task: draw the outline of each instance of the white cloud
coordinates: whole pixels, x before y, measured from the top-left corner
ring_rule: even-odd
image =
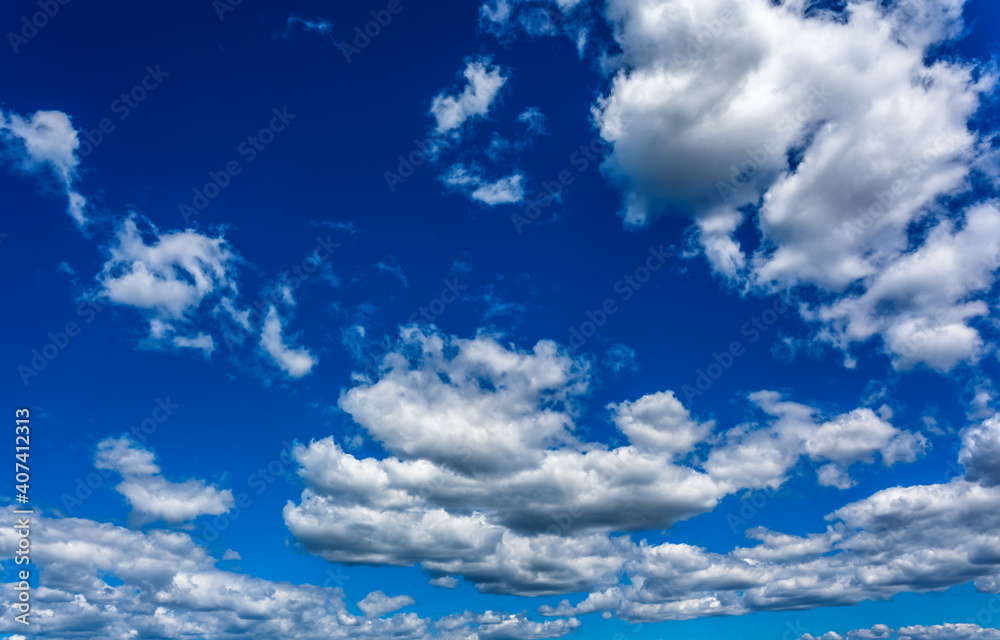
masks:
[[[846,468],[856,462],[872,462],[873,453],[879,453],[885,466],[890,466],[898,462],[913,462],[927,447],[927,440],[922,434],[900,431],[868,409],[858,409],[823,424],[805,443],[805,451],[814,459],[832,461],[820,470],[820,484],[848,488],[854,484],[847,474]]]
[[[200,350],[208,357],[214,352],[215,348],[214,340],[210,335],[203,333],[198,333],[197,335],[189,337],[187,336],[174,336],[173,343],[176,347],[185,348],[191,348]]]
[[[431,579],[428,583],[433,586],[450,589],[452,589],[456,587],[458,583],[458,579],[453,576],[443,576]]]
[[[93,296],[106,298],[115,304],[132,307],[141,311],[150,323],[149,341],[155,345],[167,343],[180,347],[194,347],[211,353],[210,337],[200,332],[193,335],[184,335],[177,332],[187,329],[208,304],[237,295],[236,268],[240,261],[223,237],[212,237],[190,230],[161,233],[154,225],[148,225],[149,244],[144,238],[135,216],[130,216],[119,226],[114,244],[107,249],[108,259],[97,278],[98,288]]]
[[[606,590],[594,592],[577,605],[564,604],[540,609],[542,614],[566,616],[598,611],[614,612],[615,616],[638,623],[721,615],[743,615],[754,611],[799,609],[854,604],[871,599],[884,600],[899,592],[937,590],[975,580],[978,590],[995,591],[998,575],[996,550],[1000,544],[1000,489],[983,487],[960,478],[946,484],[890,488],[828,514],[829,527],[823,532],[801,536],[782,534],[759,528],[746,533],[761,543],[722,554],[682,544],[641,545],[624,569],[629,581]]]
[[[521,184],[523,176],[519,174],[515,174],[490,183],[484,183],[480,185],[471,192],[470,197],[485,204],[492,206],[499,204],[510,204],[522,201],[524,196],[524,191]]]
[[[367,618],[381,618],[384,614],[396,611],[404,607],[414,604],[415,600],[411,597],[407,595],[403,595],[392,597],[386,596],[380,589],[367,595],[364,599],[357,603],[359,608],[362,610]]]
[[[442,134],[449,133],[460,128],[468,119],[485,116],[494,100],[507,79],[499,67],[494,66],[489,58],[478,57],[468,61],[462,74],[468,83],[458,95],[452,95],[442,92],[433,99],[430,111],[436,121],[436,131]]]
[[[260,342],[263,349],[284,372],[293,378],[300,378],[310,373],[318,361],[308,350],[289,347],[284,341],[282,324],[276,308],[271,305],[265,319]]]
[[[994,416],[979,424],[965,429],[962,433],[962,448],[959,454],[959,462],[966,468],[966,477],[985,486],[1000,487],[1000,416]]]
[[[849,640],[1000,640],[1000,630],[989,628],[983,628],[978,625],[970,623],[947,623],[930,626],[916,625],[893,629],[883,624],[876,625],[869,629],[850,630],[845,637]],[[829,632],[819,637],[808,634],[801,636],[798,640],[835,640],[843,637],[833,632]]]
[[[220,515],[232,508],[234,501],[231,491],[207,485],[203,480],[191,479],[181,483],[171,482],[162,477],[153,452],[146,449],[126,437],[105,439],[98,444],[95,465],[98,469],[112,470],[120,474],[124,480],[114,489],[126,497],[132,509],[131,519],[138,524],[160,520],[172,524],[182,524],[190,521],[201,515]]]
[[[883,624],[877,624],[869,629],[852,630],[847,633],[849,640],[882,640],[890,637],[894,630]]]
[[[523,614],[511,614],[489,611],[479,614],[466,611],[462,614],[456,614],[442,618],[437,624],[438,629],[453,633],[459,630],[466,630],[474,632],[476,638],[483,640],[539,640],[547,638],[561,638],[575,631],[581,624],[574,618],[538,622],[530,620]]]
[[[1000,215],[991,204],[953,213],[940,201],[966,192],[975,168],[992,164],[982,138],[967,127],[985,92],[993,91],[994,76],[953,60],[928,61],[928,48],[961,32],[962,0],[890,4],[867,0],[850,1],[842,14],[806,11],[811,3],[726,0],[610,0],[606,13],[623,52],[610,89],[593,110],[601,135],[614,146],[603,170],[625,191],[622,213],[627,225],[645,225],[665,211],[692,217],[703,251],[717,272],[760,291],[780,291],[800,285],[818,289],[822,302],[806,316],[819,324],[820,337],[845,350],[868,339],[879,339],[900,369],[920,364],[943,370],[980,357],[985,344],[970,320],[988,313],[983,297],[992,284],[1000,247],[997,237]],[[761,246],[750,256],[735,238],[746,217],[746,205],[752,208]],[[931,231],[923,236],[911,233],[917,223]]]
[[[631,443],[644,450],[660,453],[669,456],[683,455],[692,450],[696,444],[705,439],[712,429],[713,422],[702,423],[693,419],[688,411],[676,398],[672,392],[668,391],[647,395],[634,402],[626,402],[607,406],[612,410],[614,423],[628,438]]]
[[[580,625],[576,620],[530,621],[525,615],[490,611],[480,614],[467,612],[435,621],[410,612],[385,618],[356,616],[347,610],[343,590],[273,581],[218,569],[215,560],[186,534],[156,530],[144,532],[84,519],[34,516],[32,521],[32,560],[44,576],[44,587],[32,591],[32,637],[62,640],[82,640],[97,637],[113,640],[130,640],[137,637],[154,637],[166,640],[187,640],[194,637],[224,640],[271,640],[278,637],[290,640],[431,640],[474,640],[478,638],[538,639],[561,636]],[[0,531],[0,553],[13,558],[18,535],[9,527]],[[0,618],[0,633],[12,634],[24,628],[10,616]],[[16,602],[13,581],[1,584],[2,597]],[[103,579],[110,574],[122,582],[114,587]]]
[[[705,468],[715,479],[727,481],[735,486],[756,488],[775,487],[782,481],[785,473],[803,453],[816,463],[830,462],[818,470],[821,484],[846,488],[855,484],[846,471],[852,463],[872,463],[874,453],[880,453],[883,465],[888,467],[898,462],[912,462],[924,452],[928,443],[922,435],[897,429],[879,418],[869,408],[858,409],[820,423],[813,408],[785,400],[777,392],[763,391],[750,394],[750,400],[768,415],[777,419],[767,429],[734,428],[725,435],[725,444],[714,448],[708,453]]]
[[[384,359],[382,377],[377,383],[353,388],[343,395],[339,405],[392,453],[404,459],[424,459],[464,471],[508,470],[527,467],[540,460],[544,445],[572,441],[572,418],[565,405],[588,388],[586,367],[559,350],[555,343],[541,340],[529,353],[506,348],[495,339],[484,334],[473,339],[450,339],[414,326],[401,330],[402,343],[417,350],[420,360],[413,366],[402,352],[393,352]]]
[[[992,628],[982,628],[975,624],[965,623],[950,623],[941,625],[924,626],[918,625],[903,627],[898,630],[898,640],[1000,640],[1000,630]]]
[[[243,261],[223,236],[204,234],[192,229],[164,232],[136,215],[131,215],[119,225],[114,241],[106,248],[107,260],[96,278],[97,287],[88,294],[91,298],[137,309],[149,323],[148,335],[138,343],[142,348],[192,350],[200,352],[208,359],[216,350],[216,339],[204,329],[207,322],[222,329],[224,340],[230,350],[252,337],[250,344],[259,346],[258,353],[294,379],[309,373],[319,360],[307,349],[294,347],[284,336],[284,324],[277,308],[289,309],[296,306],[292,288],[278,281],[269,283],[254,308],[245,307],[240,301],[237,275]]]
[[[827,328],[823,335],[833,343],[846,348],[853,342],[863,341],[877,334],[882,336],[896,368],[910,368],[919,362],[946,372],[962,361],[975,362],[984,351],[984,343],[978,331],[968,324],[971,319],[988,315],[988,303],[975,297],[989,292],[995,280],[992,268],[1000,256],[1000,212],[992,204],[971,208],[966,214],[963,228],[957,230],[953,222],[945,220],[931,228],[921,246],[915,251],[903,255],[866,279],[866,290],[859,295],[843,297],[808,314],[808,318],[821,321]]]
[[[523,177],[519,172],[492,182],[483,178],[477,167],[467,167],[461,164],[455,164],[441,178],[446,185],[459,189],[470,198],[490,206],[521,202],[524,197],[524,190],[522,185]]]
[[[395,637],[404,640],[426,640],[431,621],[409,614],[367,621],[346,611],[343,591],[262,579],[217,569],[203,547],[194,544],[187,535],[156,530],[146,533],[81,519],[58,519],[39,517],[32,532],[32,559],[45,574],[45,586],[32,594],[35,615],[32,619],[33,637],[71,640],[98,637],[114,640],[129,640],[138,636],[179,640],[195,637],[226,639],[268,640],[279,637],[295,640],[316,640]],[[0,545],[5,555],[12,555],[17,541],[12,530],[0,533]],[[0,621],[0,632],[17,631],[11,615]],[[124,583],[113,587],[101,577],[110,573]],[[12,583],[3,584],[4,598],[12,598]]]
[[[518,122],[523,123],[526,127],[529,134],[536,135],[547,135],[546,123],[547,119],[538,107],[529,107],[522,112],[518,117]]]
[[[88,222],[85,212],[86,199],[74,189],[79,161],[76,154],[79,144],[77,133],[66,114],[59,111],[37,111],[28,118],[0,110],[0,136],[6,144],[8,154],[18,162],[23,170],[31,172],[48,167],[60,182],[69,200],[68,212],[81,227]]]
[[[885,465],[913,459],[923,451],[923,440],[884,423],[867,408],[825,418],[811,407],[785,400],[773,391],[750,395],[763,417],[712,436],[713,423],[694,419],[669,391],[611,405],[611,417],[632,444],[615,447],[580,440],[575,431],[578,399],[589,390],[588,366],[544,340],[527,352],[484,333],[466,340],[411,326],[402,330],[399,344],[381,361],[378,380],[366,381],[341,394],[340,407],[388,451],[386,458],[358,458],[329,437],[297,447],[293,452],[306,487],[298,503],[289,502],[284,509],[285,524],[302,547],[332,562],[421,566],[435,577],[462,576],[482,591],[531,595],[566,593],[614,586],[619,572],[642,553],[628,537],[609,537],[614,533],[662,529],[713,509],[723,497],[744,490],[781,486],[803,456],[818,464],[836,464],[842,487],[850,483],[849,466],[873,462],[878,451]],[[850,448],[834,443],[837,434],[850,436],[858,426],[877,427],[877,434]]]

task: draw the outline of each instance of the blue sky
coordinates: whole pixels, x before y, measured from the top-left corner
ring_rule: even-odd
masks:
[[[179,2],[165,8],[116,1],[98,8],[54,1],[4,3],[5,49],[0,58],[0,183],[6,198],[0,230],[8,409],[31,408],[32,626],[14,622],[14,560],[5,561],[3,637],[76,638],[713,638],[1000,639],[1000,418],[996,418],[1000,209],[997,205],[996,7],[988,1],[506,0],[432,5],[416,0],[358,3]],[[9,527],[0,542],[11,559],[18,541]]]

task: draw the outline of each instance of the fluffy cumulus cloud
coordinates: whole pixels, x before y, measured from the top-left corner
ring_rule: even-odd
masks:
[[[349,612],[343,590],[262,579],[217,568],[217,561],[186,533],[153,528],[142,531],[81,518],[61,518],[37,513],[32,517],[31,556],[33,566],[44,575],[44,582],[31,593],[31,637],[49,640],[159,638],[171,640],[198,638],[261,640],[279,637],[295,640],[341,640],[395,638],[402,640],[472,640],[496,638],[531,640],[564,636],[580,624],[574,619],[532,620],[525,615],[491,611],[447,616],[437,621],[410,613],[388,614],[415,603],[408,594],[390,597],[377,590],[357,603],[364,617]],[[116,470],[127,481],[142,485],[157,495],[148,504],[158,516],[188,518],[201,513],[221,513],[208,505],[212,502],[232,504],[231,495],[200,484],[157,483],[159,469],[153,453],[122,437],[99,443],[96,467]],[[15,582],[0,583],[6,614],[0,618],[0,634],[14,634],[24,626],[14,620]],[[18,545],[18,534],[10,527],[0,531],[0,554],[13,558]],[[239,560],[239,553],[227,549],[221,561]]]
[[[996,487],[1000,485],[1000,416],[994,416],[978,425],[972,426],[963,431],[962,436],[963,446],[959,455],[959,462],[966,468],[966,477],[983,485]]]
[[[467,340],[412,327],[402,330],[398,346],[383,359],[378,376],[343,393],[339,405],[388,452],[384,458],[360,458],[344,450],[332,437],[298,446],[293,452],[306,487],[299,502],[285,505],[285,522],[302,547],[332,562],[423,566],[441,586],[452,586],[459,575],[486,592],[537,595],[619,588],[620,572],[636,566],[638,581],[655,549],[614,534],[661,529],[713,509],[723,497],[745,490],[781,486],[802,459],[815,464],[823,480],[825,467],[835,466],[838,486],[850,486],[853,466],[881,461],[885,466],[915,460],[927,446],[922,437],[896,428],[866,409],[827,417],[811,407],[790,401],[773,391],[750,395],[751,407],[760,418],[725,430],[710,421],[699,421],[668,391],[610,405],[610,419],[629,443],[614,447],[578,437],[579,399],[590,386],[589,367],[545,340],[526,351],[484,333]],[[758,557],[719,557],[685,545],[658,546],[656,553],[674,554],[677,567],[717,563],[738,572],[753,571],[754,564],[799,557],[787,550],[798,545],[806,552],[825,553],[835,541],[831,531],[795,542],[761,531]],[[692,593],[701,584],[695,579],[683,588]],[[788,606],[784,597],[775,606]]]
[[[634,402],[624,402],[618,405],[613,404],[608,407],[614,411],[614,422],[632,443],[648,450],[662,453],[667,456],[687,453],[699,442],[705,439],[713,427],[712,423],[703,423],[696,421],[676,398],[673,393],[668,391],[647,395]]]
[[[958,478],[948,483],[887,489],[828,514],[828,529],[804,536],[790,535],[758,528],[747,532],[759,544],[718,554],[685,544],[640,545],[624,568],[629,583],[594,592],[573,607],[567,600],[558,607],[542,607],[541,613],[564,616],[605,610],[630,621],[647,622],[715,615],[739,615],[762,610],[782,610],[853,604],[872,599],[883,600],[898,592],[942,589],[973,580],[981,591],[997,591],[998,561],[1000,491]]]
[[[846,468],[857,462],[870,462],[875,453],[880,454],[883,464],[888,467],[898,462],[913,462],[926,449],[927,441],[923,434],[900,431],[868,409],[858,409],[821,425],[817,431],[806,440],[805,449],[812,458],[831,461],[819,470],[820,484],[837,486],[843,488],[852,486],[853,482],[846,473]]]
[[[975,624],[966,623],[923,626],[918,625],[903,627],[898,630],[898,640],[1000,640],[1000,630],[992,628],[982,628]]]
[[[157,346],[168,344],[183,348],[196,348],[208,353],[214,349],[214,341],[206,334],[193,330],[192,325],[200,313],[208,311],[222,300],[234,297],[237,293],[236,270],[240,260],[223,236],[212,237],[193,230],[161,232],[152,224],[144,234],[137,216],[131,216],[121,223],[113,243],[107,250],[108,257],[102,271],[97,277],[98,287],[93,296],[106,299],[115,304],[134,308],[143,313],[149,323],[149,343]]]
[[[68,199],[68,212],[79,225],[84,226],[88,221],[85,214],[86,200],[75,188],[79,160],[76,153],[80,143],[76,131],[67,115],[59,111],[38,111],[28,117],[0,111],[0,138],[3,142],[6,154],[24,170],[29,172],[48,171],[56,178]]]
[[[537,622],[529,619],[523,614],[511,614],[489,611],[479,614],[467,611],[462,614],[447,616],[437,622],[438,629],[451,634],[463,629],[474,628],[480,640],[539,640],[549,638],[561,638],[573,632],[581,624],[574,618]]]
[[[396,611],[404,607],[412,605],[416,602],[412,597],[405,595],[391,597],[387,596],[380,590],[369,594],[361,601],[357,603],[359,608],[363,611],[366,617],[373,618],[378,618],[383,616],[384,614]]]
[[[926,626],[920,625],[907,626],[899,629],[894,629],[882,624],[876,625],[869,629],[850,630],[846,635],[847,640],[1000,640],[1000,630],[989,628],[983,628],[978,625],[970,623],[946,623],[946,624]],[[808,634],[801,636],[798,640],[841,640],[846,637],[831,631],[819,637]]]
[[[106,250],[107,260],[96,278],[97,286],[89,295],[95,302],[104,301],[138,310],[148,323],[148,334],[139,344],[144,348],[194,350],[209,358],[216,350],[217,340],[206,330],[206,324],[224,333],[222,337],[231,354],[241,344],[256,346],[258,355],[291,378],[300,378],[311,372],[319,358],[307,349],[295,346],[296,336],[288,337],[286,329],[287,315],[297,303],[289,285],[272,282],[251,308],[239,301],[238,271],[243,261],[223,235],[211,235],[192,229],[180,231],[161,231],[135,214],[121,223],[112,242]]]
[[[493,65],[489,58],[478,57],[469,60],[463,72],[466,83],[459,94],[450,94],[443,91],[432,100],[430,111],[436,122],[436,132],[440,134],[451,134],[457,132],[467,120],[485,116],[489,111],[490,107],[507,79],[500,68]]]
[[[125,436],[118,438],[108,438],[99,443],[94,465],[99,469],[114,471],[121,475],[123,481],[114,488],[125,497],[132,509],[130,520],[134,525],[161,520],[169,524],[184,524],[201,515],[220,515],[230,510],[234,504],[232,493],[207,484],[202,480],[192,479],[182,482],[171,482],[162,476],[153,453]]]
[[[666,211],[692,217],[703,251],[717,272],[761,291],[809,286],[820,299],[807,313],[824,340],[846,350],[856,343],[878,339],[900,369],[920,364],[943,370],[980,357],[985,347],[974,320],[989,313],[984,297],[992,287],[1000,246],[1000,211],[990,202],[950,207],[947,200],[967,193],[975,171],[993,164],[985,139],[967,125],[996,80],[991,73],[957,61],[928,56],[929,49],[961,32],[963,0],[898,1],[851,0],[841,13],[818,9],[804,0],[777,3],[766,0],[610,0],[605,11],[621,50],[610,88],[593,109],[602,136],[614,145],[603,169],[625,192],[622,214],[627,225],[642,226]],[[735,237],[745,223],[756,226],[760,245],[750,252]]]

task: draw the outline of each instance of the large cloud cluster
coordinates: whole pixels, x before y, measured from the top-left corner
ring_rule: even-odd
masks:
[[[985,93],[993,90],[995,77],[972,65],[929,55],[930,49],[961,32],[963,0],[898,1],[851,0],[842,11],[818,10],[806,0],[610,0],[605,11],[621,50],[611,87],[593,110],[601,135],[614,145],[603,169],[625,192],[622,214],[627,225],[641,226],[667,211],[692,217],[703,252],[717,272],[757,290],[781,290],[797,286],[810,286],[822,300],[806,312],[824,340],[843,349],[877,336],[899,369],[921,364],[942,370],[979,359],[987,347],[975,320],[990,313],[984,296],[991,289],[1000,251],[1000,212],[991,201],[953,208],[948,199],[969,193],[972,174],[993,164],[986,138],[968,127]],[[750,255],[735,237],[748,218],[758,227],[760,246]]]
[[[261,640],[279,637],[295,640],[376,639],[390,637],[405,640],[501,638],[525,639],[561,637],[580,624],[572,619],[535,622],[522,615],[489,612],[446,617],[437,623],[413,613],[385,614],[414,602],[409,596],[386,597],[381,591],[370,594],[358,604],[365,615],[353,614],[345,603],[343,590],[262,579],[223,569],[185,534],[158,530],[142,532],[84,519],[42,517],[33,521],[32,560],[45,573],[44,585],[33,593],[32,637],[50,640],[70,640],[99,637],[111,640],[126,640],[137,637],[173,639],[202,638]],[[12,557],[17,545],[16,534],[9,528],[0,532],[0,550]],[[0,620],[0,632],[15,633],[24,630],[11,613]],[[17,602],[14,583],[3,583],[2,589],[6,603]]]
[[[289,529],[303,547],[333,562],[421,566],[435,577],[462,576],[484,591],[525,595],[561,594],[597,590],[579,611],[594,610],[614,593],[626,603],[633,592],[646,599],[644,576],[674,575],[679,582],[671,589],[694,616],[710,611],[684,599],[702,591],[749,589],[785,572],[791,581],[807,568],[786,550],[794,546],[821,556],[849,537],[833,530],[804,539],[757,531],[762,545],[723,556],[685,545],[650,546],[616,534],[668,528],[678,521],[711,511],[723,497],[743,490],[780,487],[801,459],[814,463],[820,483],[848,488],[855,464],[913,462],[928,446],[922,435],[898,429],[867,408],[825,418],[818,410],[764,390],[748,398],[760,418],[727,430],[694,418],[670,391],[609,405],[610,418],[630,443],[615,447],[578,437],[576,401],[590,383],[586,365],[544,341],[525,351],[484,333],[468,340],[442,335],[432,330],[404,328],[397,348],[385,357],[379,377],[344,392],[339,403],[389,454],[383,458],[357,458],[329,437],[294,450],[306,488],[298,505],[289,501],[284,512]],[[729,613],[748,608],[789,608],[791,596],[773,597],[773,604],[746,604],[755,597],[730,595]],[[631,587],[618,584],[620,571],[631,574]],[[626,617],[643,618],[627,605],[619,606]],[[872,591],[855,590],[850,597],[872,597]],[[677,614],[668,607],[655,614],[663,618]]]

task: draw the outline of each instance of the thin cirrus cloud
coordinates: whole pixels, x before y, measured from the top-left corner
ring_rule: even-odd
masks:
[[[4,144],[4,151],[24,171],[32,173],[48,170],[58,181],[68,199],[68,213],[80,227],[85,226],[88,221],[86,214],[86,200],[75,188],[79,160],[76,155],[79,139],[69,117],[63,112],[52,110],[37,111],[29,117],[0,111],[0,137]]]

